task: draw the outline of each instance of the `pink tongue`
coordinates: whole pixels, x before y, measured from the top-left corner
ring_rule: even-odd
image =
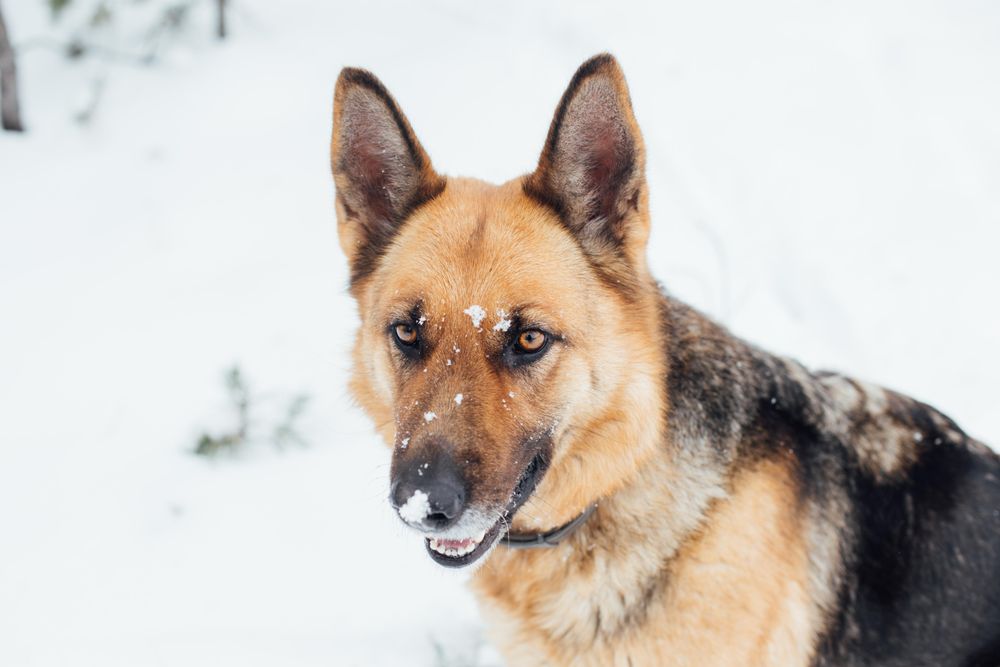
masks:
[[[446,548],[451,548],[455,549],[464,548],[473,544],[473,539],[454,540],[442,539],[438,540],[438,544]]]

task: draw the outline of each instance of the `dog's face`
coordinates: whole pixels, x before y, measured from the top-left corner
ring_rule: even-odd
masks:
[[[353,391],[393,447],[390,500],[405,523],[425,534],[429,554],[442,565],[459,566],[477,561],[496,544],[510,524],[550,528],[572,517],[620,481],[635,455],[615,451],[611,441],[622,428],[655,428],[620,416],[632,403],[655,400],[657,391],[634,379],[635,367],[659,356],[648,324],[656,318],[643,256],[648,229],[642,148],[620,69],[610,56],[598,56],[580,69],[560,103],[536,173],[500,186],[438,176],[396,103],[371,74],[345,69],[337,83],[332,150],[340,239],[351,265],[351,289],[358,302],[362,321],[355,348]],[[587,479],[559,483],[573,473]],[[516,512],[531,498],[531,511]]]

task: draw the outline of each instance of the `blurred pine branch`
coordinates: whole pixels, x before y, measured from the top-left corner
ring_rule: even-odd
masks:
[[[214,434],[205,430],[198,439],[193,452],[198,456],[213,457],[225,453],[235,454],[256,439],[252,434],[252,412],[256,412],[264,402],[279,400],[288,401],[281,417],[274,423],[267,437],[261,439],[276,447],[283,448],[289,444],[307,446],[308,442],[298,429],[298,423],[308,406],[310,398],[307,394],[297,394],[290,398],[253,396],[239,366],[234,366],[224,374],[224,383],[234,420],[234,427],[226,432]]]

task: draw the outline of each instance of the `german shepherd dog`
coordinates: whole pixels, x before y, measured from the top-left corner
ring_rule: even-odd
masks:
[[[650,226],[643,143],[622,72],[611,55],[597,55],[579,68],[558,105],[535,172],[500,185],[438,175],[398,105],[372,73],[344,68],[336,84],[331,152],[340,243],[349,260],[351,289],[362,321],[353,354],[352,392],[392,449],[390,500],[402,520],[423,537],[429,557],[446,568],[479,564],[471,579],[493,639],[511,665],[601,666],[930,666],[995,667],[1000,664],[1000,458],[940,412],[912,398],[835,373],[817,372],[754,347],[665,293],[648,271],[645,253]]]

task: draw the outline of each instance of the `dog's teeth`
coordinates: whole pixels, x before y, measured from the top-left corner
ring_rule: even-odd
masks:
[[[436,538],[428,538],[429,547],[435,552],[451,558],[459,558],[470,554],[477,549],[485,538],[486,531],[481,531],[477,536],[456,540]]]

